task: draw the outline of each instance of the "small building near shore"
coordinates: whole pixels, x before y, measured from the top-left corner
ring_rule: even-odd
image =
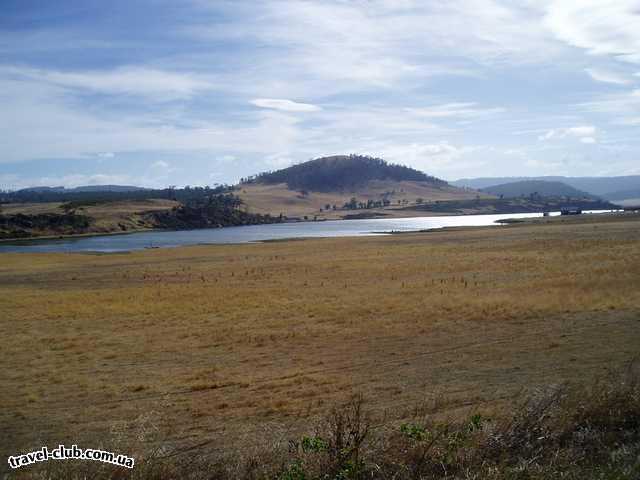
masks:
[[[567,207],[561,209],[561,215],[579,215],[583,213],[581,208],[575,207]]]

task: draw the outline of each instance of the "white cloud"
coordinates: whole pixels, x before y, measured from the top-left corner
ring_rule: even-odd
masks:
[[[627,117],[629,118],[624,118],[620,119],[615,122],[616,123],[620,125],[631,126],[640,126],[640,117]]]
[[[167,162],[162,160],[158,160],[151,165],[151,169],[152,168],[160,170],[169,170],[171,165]]]
[[[596,133],[596,127],[588,125],[586,126],[580,126],[572,127],[565,129],[566,134],[578,137],[584,137],[582,136],[592,135]]]
[[[606,70],[594,68],[584,69],[591,77],[594,80],[599,82],[615,84],[622,85],[627,85],[632,83],[630,79],[621,74],[614,72]]]
[[[435,143],[419,143],[397,144],[393,143],[377,149],[371,154],[377,154],[388,160],[417,168],[430,174],[448,178],[454,177],[460,173],[473,169],[481,168],[485,164],[485,160],[476,154],[486,147],[478,146],[459,146],[446,141]]]
[[[197,78],[194,74],[173,72],[134,66],[101,71],[96,70],[75,72],[69,72],[9,66],[0,66],[0,73],[19,79],[31,80],[60,87],[74,91],[89,91],[102,94],[138,96],[162,100],[188,99],[200,91],[214,88],[210,82]]]
[[[14,176],[10,179],[5,179],[0,175],[0,182],[4,183],[9,189],[18,189],[39,186],[56,186],[73,187],[93,185],[111,185],[115,184],[122,185],[130,185],[135,184],[135,180],[128,175],[124,174],[110,174],[96,173],[94,174],[75,174],[56,176],[48,176],[29,178],[25,178]]]
[[[216,159],[216,161],[226,163],[235,161],[237,158],[236,156],[227,154],[225,155],[217,156]]]
[[[545,141],[553,139],[560,139],[568,137],[578,138],[582,143],[595,143],[595,138],[592,137],[597,133],[597,127],[590,125],[585,125],[581,126],[555,129],[548,130],[545,134],[538,137],[540,141]]]
[[[314,112],[322,109],[318,106],[306,103],[297,102],[286,99],[274,99],[258,98],[250,101],[251,104],[258,107],[283,111],[288,112]]]
[[[259,58],[253,57],[240,74],[227,79],[238,88],[260,90],[262,95],[272,98],[292,96],[308,98],[313,95],[411,85],[421,86],[433,76],[483,76],[488,66],[547,62],[568,50],[564,44],[552,37],[542,24],[543,10],[529,1],[519,4],[497,0],[452,0],[441,2],[372,0],[366,1],[317,1],[275,0],[262,2],[252,2],[250,8],[233,3],[227,13],[233,12],[241,23],[233,19],[226,23],[217,22],[186,29],[188,34],[214,42],[224,39],[251,41],[264,47]],[[210,2],[213,10],[221,8],[219,2]]]
[[[434,118],[445,118],[449,117],[470,118],[492,115],[505,112],[504,108],[479,108],[476,103],[448,103],[446,104],[439,105],[423,108],[407,108],[404,110],[411,114],[413,114],[421,117]]]
[[[63,93],[57,86],[35,81],[5,78],[0,75],[0,127],[8,140],[0,145],[0,163],[9,163],[41,158],[85,158],[89,155],[95,156],[97,152],[169,152],[173,154],[186,151],[237,152],[267,154],[285,149],[292,149],[300,133],[296,118],[283,112],[272,110],[260,110],[245,122],[232,125],[225,119],[194,122],[187,117],[174,116],[173,109],[160,109],[153,113],[134,111],[124,115],[120,112],[101,109],[80,108]]]
[[[573,46],[585,49],[595,55],[610,55],[622,60],[633,62],[640,62],[640,14],[637,0],[582,0],[578,2],[563,0],[554,0],[548,5],[545,21],[546,26],[560,39]]]
[[[577,104],[578,107],[586,112],[593,113],[613,115],[617,117],[624,116],[637,116],[640,112],[640,90],[633,90],[614,94],[601,95],[590,101]]]
[[[443,3],[418,0],[373,0],[222,2],[196,1],[197,17],[191,26],[167,30],[168,36],[158,35],[157,47],[131,57],[123,47],[138,39],[123,35],[116,45],[103,45],[115,63],[144,57],[144,64],[96,70],[94,61],[84,62],[77,51],[60,50],[43,68],[26,66],[13,51],[24,52],[24,60],[42,58],[47,46],[31,57],[21,37],[0,35],[0,47],[17,66],[0,67],[0,130],[4,135],[0,147],[0,163],[48,158],[89,160],[118,158],[108,165],[120,164],[126,151],[145,158],[145,166],[159,176],[164,166],[149,167],[156,158],[168,159],[173,167],[192,165],[192,151],[216,162],[216,168],[230,176],[243,168],[257,170],[332,153],[363,152],[439,173],[466,170],[472,175],[488,174],[480,166],[518,169],[525,155],[575,150],[584,155],[581,143],[613,139],[590,125],[617,125],[625,136],[632,137],[640,115],[640,92],[591,83],[586,74],[598,82],[631,86],[640,76],[637,66],[601,57],[608,55],[630,61],[638,51],[629,1],[588,0],[575,6],[566,1],[451,0]],[[528,136],[515,139],[508,132],[526,125]],[[76,40],[92,41],[83,29]],[[188,30],[189,42],[175,40]],[[479,141],[493,147],[469,146]]]

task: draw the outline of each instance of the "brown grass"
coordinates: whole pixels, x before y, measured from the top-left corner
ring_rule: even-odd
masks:
[[[466,416],[471,409],[492,413],[510,403],[523,389],[556,382],[582,383],[619,365],[639,350],[640,336],[640,222],[631,216],[600,223],[557,223],[353,239],[333,239],[155,250],[115,255],[55,254],[3,254],[0,268],[0,320],[2,379],[0,418],[3,456],[33,447],[107,436],[115,429],[126,439],[137,435],[133,426],[140,417],[156,411],[158,428],[172,432],[167,441],[178,443],[215,441],[217,448],[255,444],[261,430],[275,427],[295,433],[334,404],[358,391],[393,422],[413,416],[417,405],[443,416]]]
[[[168,210],[180,204],[175,201],[163,199],[150,199],[146,200],[134,200],[101,202],[94,205],[89,204],[79,207],[75,210],[77,214],[85,215],[93,219],[87,233],[105,233],[149,229],[155,226],[143,215],[148,212]],[[12,215],[20,213],[31,215],[49,213],[61,214],[65,212],[62,207],[65,203],[55,202],[46,203],[28,203],[6,204],[2,205],[2,213]],[[43,232],[38,232],[40,236]]]
[[[474,199],[478,194],[483,198],[495,198],[490,195],[484,194],[474,191],[468,191],[451,186],[435,187],[428,183],[409,181],[398,182],[390,181],[371,181],[364,188],[343,192],[308,192],[308,195],[301,195],[300,191],[291,190],[284,184],[267,185],[263,184],[241,184],[235,192],[244,202],[249,211],[264,214],[268,213],[275,216],[282,214],[291,217],[315,216],[328,219],[341,219],[346,214],[362,213],[362,210],[347,211],[343,210],[333,211],[321,211],[327,204],[335,205],[340,208],[353,197],[364,202],[368,200],[378,201],[382,199],[384,194],[388,192],[395,192],[387,197],[392,203],[388,208],[370,209],[365,212],[369,214],[375,213],[384,214],[390,217],[429,216],[436,215],[432,212],[397,210],[397,200],[405,200],[414,205],[417,197],[427,201],[461,200]]]

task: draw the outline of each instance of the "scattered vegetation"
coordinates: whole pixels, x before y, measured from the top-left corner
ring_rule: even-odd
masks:
[[[90,226],[92,221],[90,217],[72,212],[67,212],[63,214],[51,213],[46,213],[34,215],[19,214],[13,215],[4,215],[0,214],[0,239],[17,238],[27,238],[35,236],[42,233],[49,234],[65,235],[81,233],[85,233]]]
[[[149,214],[156,226],[160,228],[181,229],[207,228],[283,222],[283,216],[273,217],[267,214],[265,215],[249,213],[241,209],[242,203],[241,199],[231,193],[213,195],[189,201],[185,204],[174,208],[170,211],[157,211]]]
[[[383,414],[369,408],[362,396],[356,396],[332,408],[328,414],[308,427],[310,432],[296,439],[277,436],[272,438],[247,440],[267,446],[244,453],[223,448],[212,451],[209,446],[191,445],[175,447],[156,438],[154,443],[127,445],[128,451],[138,452],[137,464],[132,472],[85,462],[51,462],[23,469],[16,478],[33,479],[66,478],[70,480],[85,478],[102,479],[121,478],[120,473],[134,479],[155,480],[178,478],[196,480],[234,479],[313,480],[388,480],[439,479],[443,480],[596,479],[636,480],[640,475],[640,378],[632,362],[625,372],[591,386],[570,389],[562,385],[554,385],[531,392],[509,410],[491,418],[476,412],[456,420],[439,418],[428,414],[415,415],[409,423],[387,422]],[[123,444],[116,444],[108,448],[122,450]]]
[[[172,200],[151,199],[141,200],[107,200],[91,198],[68,201],[64,203],[45,204],[39,203],[24,205],[24,212],[14,212],[21,207],[10,204],[8,209],[14,210],[13,214],[0,215],[0,239],[28,238],[30,237],[120,232],[159,228],[168,229],[189,229],[272,223],[284,221],[284,217],[250,213],[243,206],[242,200],[230,191],[215,194],[213,189],[199,188],[189,188],[174,192],[168,196],[182,199],[183,203]],[[105,192],[109,194],[128,196],[131,192]],[[93,196],[95,192],[87,192]],[[49,204],[49,211],[45,210]]]

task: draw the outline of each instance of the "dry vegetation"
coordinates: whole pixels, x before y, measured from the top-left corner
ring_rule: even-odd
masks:
[[[640,218],[631,215],[599,221],[542,224],[352,239],[329,239],[156,250],[114,255],[52,254],[3,254],[0,269],[0,321],[2,376],[0,395],[1,456],[61,443],[92,447],[97,440],[150,438],[160,431],[163,446],[206,445],[210,455],[239,450],[248,459],[254,452],[301,437],[336,404],[358,393],[368,400],[368,408],[379,413],[378,423],[393,428],[427,413],[431,423],[448,419],[461,426],[473,412],[490,417],[501,416],[525,390],[556,383],[567,383],[569,389],[607,374],[637,354],[640,344]]]
[[[170,200],[160,199],[110,201],[81,204],[73,210],[78,214],[87,216],[93,219],[87,233],[94,234],[151,229],[156,226],[144,215],[149,212],[169,210],[180,203]],[[64,203],[55,202],[43,203],[19,203],[2,205],[2,213],[9,215],[21,214],[32,215],[53,213],[58,214],[64,213]],[[55,232],[33,232],[39,235],[55,235]]]
[[[308,192],[305,196],[298,191],[290,190],[286,184],[240,184],[235,192],[245,203],[250,212],[265,214],[268,213],[275,216],[282,214],[291,217],[315,216],[328,219],[340,219],[349,214],[362,213],[362,210],[354,210],[322,211],[327,204],[340,208],[353,197],[365,202],[369,200],[378,201],[385,197],[393,203],[389,207],[366,210],[369,215],[378,213],[391,217],[428,216],[434,213],[415,211],[397,210],[397,202],[404,200],[413,205],[418,197],[426,201],[465,200],[476,198],[479,194],[482,198],[495,198],[490,195],[449,186],[435,186],[427,182],[405,181],[401,182],[376,180],[368,182],[366,186],[352,191],[338,192]],[[388,191],[394,194],[385,195]]]

